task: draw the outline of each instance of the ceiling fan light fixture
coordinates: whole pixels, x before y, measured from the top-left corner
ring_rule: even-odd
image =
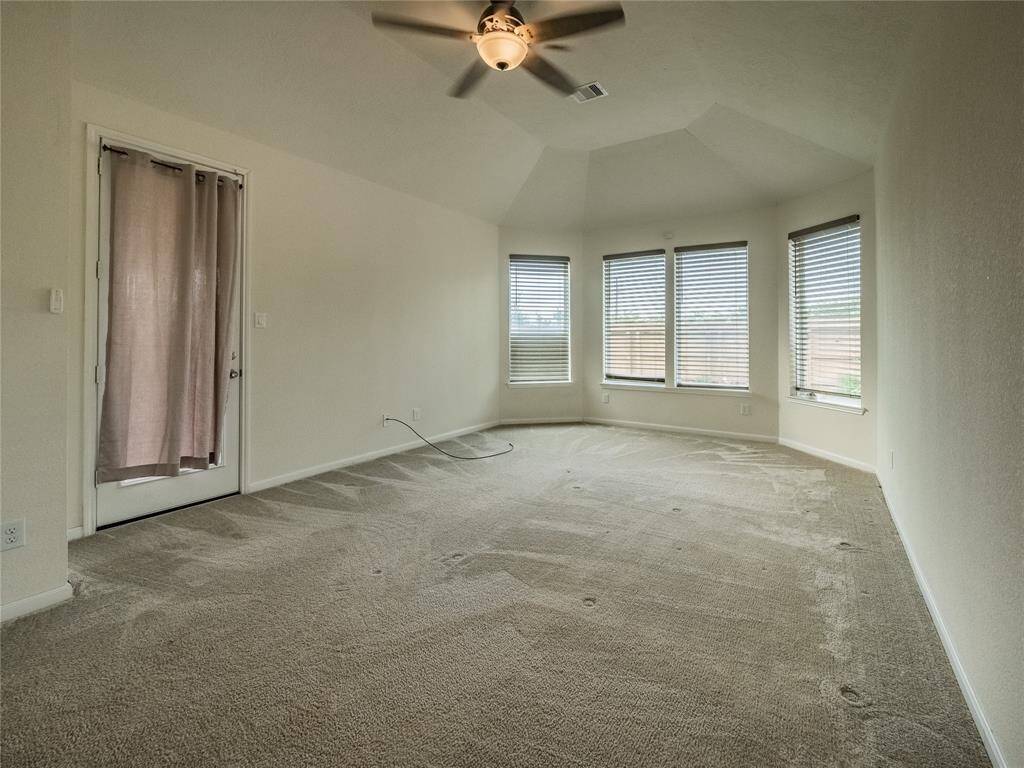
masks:
[[[422,20],[375,11],[370,14],[375,26],[402,30],[476,44],[479,57],[466,69],[448,92],[453,98],[463,98],[478,85],[489,69],[503,72],[523,67],[525,72],[563,95],[571,95],[580,90],[571,78],[531,46],[540,44],[553,50],[571,50],[560,44],[550,44],[563,38],[591,32],[626,21],[620,3],[608,1],[584,9],[555,15],[527,24],[522,14],[515,6],[516,0],[491,0],[480,16],[474,33]]]
[[[513,32],[496,30],[483,34],[477,42],[478,53],[485,63],[493,69],[500,71],[509,71],[518,67],[525,58],[528,52],[528,44],[523,38]]]

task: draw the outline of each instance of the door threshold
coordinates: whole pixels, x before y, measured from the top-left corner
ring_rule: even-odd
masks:
[[[103,531],[149,519],[158,516],[163,515],[197,506],[232,497],[241,495],[240,491],[235,491],[230,493],[181,505],[166,509],[148,513],[129,519],[97,526],[96,531]]]

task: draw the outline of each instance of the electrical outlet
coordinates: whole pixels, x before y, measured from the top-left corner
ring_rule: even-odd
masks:
[[[412,420],[416,421],[420,420],[421,416],[421,408],[412,408]]]
[[[25,542],[25,522],[23,518],[18,520],[5,521],[2,526],[2,541],[0,541],[0,550],[7,550],[24,546]]]
[[[607,405],[610,401],[610,393],[606,392],[603,392],[601,398],[601,402]]]
[[[740,403],[740,415],[747,416],[751,415],[751,405],[748,403]]]
[[[382,428],[384,428],[388,427],[389,423],[388,418],[389,420],[389,416],[385,413],[383,413],[381,418],[381,422]]]
[[[262,313],[258,312],[254,314],[254,327],[259,328],[267,328],[269,320],[267,313]]]

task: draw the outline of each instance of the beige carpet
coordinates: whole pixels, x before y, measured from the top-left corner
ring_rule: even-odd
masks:
[[[448,443],[465,450],[499,447],[506,437],[518,445],[509,457],[456,463],[425,448],[245,497],[236,497],[109,530],[70,546],[78,596],[69,604],[4,626],[2,641],[2,766],[19,766],[624,766],[814,766],[987,766],[987,759],[873,477],[775,446],[596,426],[501,428]]]

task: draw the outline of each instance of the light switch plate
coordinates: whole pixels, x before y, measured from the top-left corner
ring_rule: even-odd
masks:
[[[268,328],[268,317],[267,313],[256,312],[254,315],[254,327],[259,328]]]
[[[63,290],[59,288],[51,288],[49,296],[49,312],[53,314],[62,314],[64,310],[64,297]]]

